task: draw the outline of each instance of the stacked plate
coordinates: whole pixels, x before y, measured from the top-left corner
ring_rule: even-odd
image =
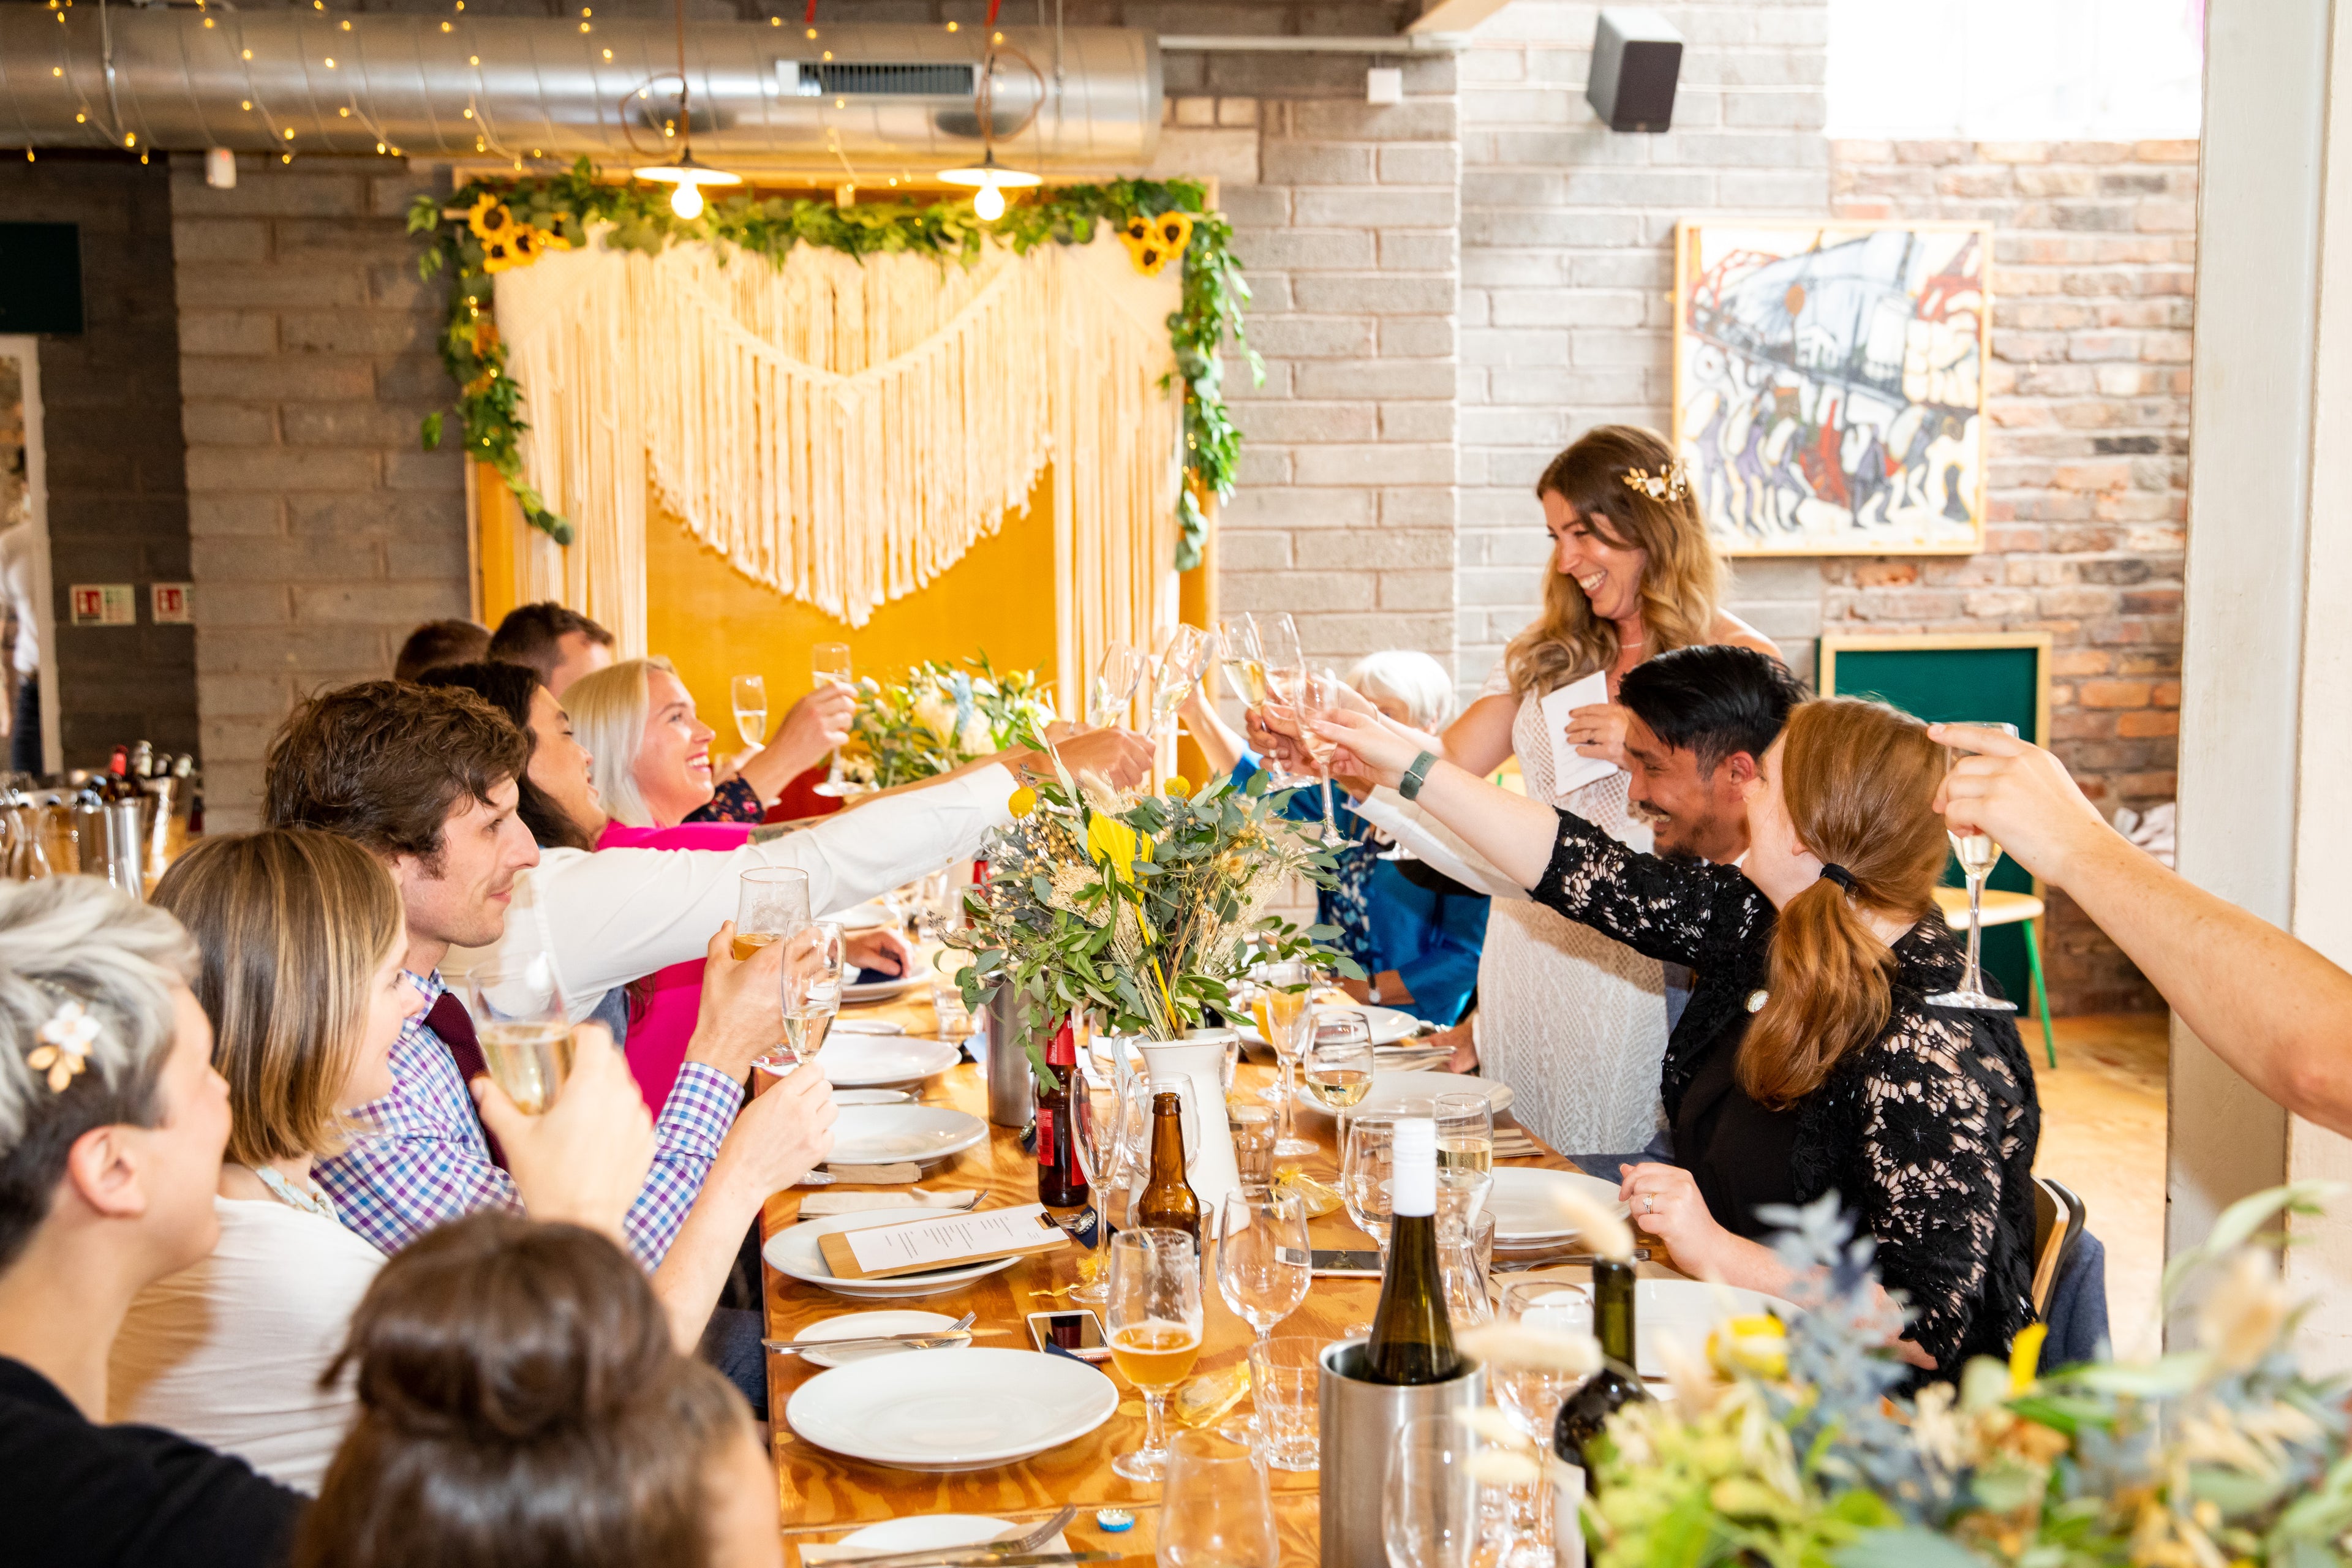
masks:
[[[974,1280],[1009,1268],[1016,1259],[1008,1258],[949,1268],[876,1279],[837,1279],[824,1258],[817,1238],[826,1234],[866,1228],[934,1216],[934,1211],[903,1207],[851,1213],[794,1225],[768,1238],[761,1251],[766,1262],[785,1276],[856,1300],[895,1300],[921,1298],[956,1290]],[[932,1352],[904,1358],[929,1363]],[[1029,1357],[1036,1362],[1060,1358]]]
[[[845,1004],[860,1004],[887,1000],[897,996],[916,986],[928,984],[929,975],[917,973],[870,981],[846,984],[843,986],[841,999]]]
[[[885,1105],[842,1105],[834,1126],[835,1143],[826,1162],[835,1165],[878,1165],[909,1161],[929,1167],[987,1140],[988,1125],[979,1117],[944,1106],[907,1103]]]
[[[1496,1080],[1443,1071],[1395,1069],[1376,1063],[1372,1087],[1364,1100],[1349,1114],[1417,1110],[1425,1114],[1434,1111],[1436,1099],[1444,1093],[1486,1093],[1494,1111],[1500,1112],[1511,1104],[1514,1093],[1508,1085]],[[1297,1105],[1326,1116],[1333,1113],[1312,1097],[1302,1083],[1295,1092]]]
[[[1376,1048],[1395,1046],[1411,1039],[1420,1032],[1423,1023],[1412,1016],[1395,1009],[1367,1004],[1349,1004],[1345,1005],[1363,1015],[1370,1028],[1372,1043]],[[1266,1043],[1252,1019],[1235,1019],[1236,1031],[1245,1043],[1263,1046]],[[1319,1004],[1317,1010],[1320,1015],[1340,1010],[1340,1005]]]
[[[1490,1173],[1493,1179],[1486,1205],[1496,1220],[1496,1246],[1498,1251],[1523,1252],[1568,1248],[1580,1241],[1578,1229],[1559,1200],[1561,1194],[1570,1192],[1620,1215],[1625,1212],[1614,1184],[1578,1173],[1532,1167],[1495,1165]]]
[[[882,1087],[916,1082],[955,1067],[961,1058],[956,1046],[915,1037],[874,1035],[835,1029],[818,1059],[827,1080],[836,1088]]]
[[[1016,1462],[1080,1437],[1107,1422],[1118,1406],[1118,1389],[1106,1374],[1082,1361],[1004,1349],[974,1347],[949,1354],[916,1352],[848,1364],[816,1375],[793,1391],[784,1415],[795,1435],[831,1452],[882,1466],[929,1473],[973,1470]]]

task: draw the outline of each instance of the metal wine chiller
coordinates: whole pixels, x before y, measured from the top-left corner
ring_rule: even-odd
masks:
[[[1465,1356],[1465,1370],[1443,1382],[1413,1386],[1370,1383],[1360,1375],[1367,1341],[1354,1338],[1328,1345],[1319,1356],[1319,1505],[1321,1568],[1389,1568],[1383,1535],[1385,1492],[1397,1434],[1414,1417],[1459,1414],[1484,1405],[1486,1394],[1483,1367]]]
[[[1034,1117],[1034,1085],[1027,1052],[1021,1044],[1028,1005],[1008,979],[983,1005],[982,1028],[984,1043],[989,1121],[995,1125],[1017,1128],[1027,1127]]]

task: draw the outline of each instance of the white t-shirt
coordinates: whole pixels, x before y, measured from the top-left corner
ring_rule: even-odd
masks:
[[[156,1425],[239,1457],[282,1484],[313,1493],[357,1410],[348,1375],[331,1390],[319,1387],[320,1376],[342,1344],[352,1311],[385,1259],[367,1242],[334,1221],[273,1201],[215,1198],[221,1240],[207,1259],[151,1285],[137,1296],[111,1349],[108,1420]]]
[[[17,636],[10,654],[13,668],[20,675],[37,674],[39,667],[39,628],[34,570],[34,536],[30,523],[23,523],[0,531],[0,595],[5,595],[17,623]]]

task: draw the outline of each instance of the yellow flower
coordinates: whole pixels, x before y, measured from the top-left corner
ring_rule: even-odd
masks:
[[[1769,1312],[1731,1317],[1709,1332],[1706,1342],[1707,1359],[1717,1371],[1727,1378],[1742,1369],[1773,1381],[1787,1375],[1787,1340],[1785,1325]]]
[[[1166,784],[1166,795],[1171,798],[1186,798],[1192,794],[1192,787],[1189,781],[1183,775],[1178,774],[1170,776]]]
[[[506,238],[515,226],[509,208],[493,195],[485,192],[467,212],[467,222],[477,238],[487,244]]]
[[[2012,1393],[2024,1394],[2037,1381],[2039,1356],[2049,1328],[2046,1323],[2035,1322],[2020,1331],[2013,1341],[2010,1360],[2010,1381]]]
[[[1112,871],[1118,879],[1132,881],[1136,860],[1150,860],[1150,841],[1129,825],[1108,814],[1097,810],[1090,814],[1087,827],[1087,846],[1090,858]]]
[[[1017,787],[1008,800],[1008,809],[1015,818],[1024,818],[1031,815],[1036,807],[1037,798],[1035,790],[1028,785]]]

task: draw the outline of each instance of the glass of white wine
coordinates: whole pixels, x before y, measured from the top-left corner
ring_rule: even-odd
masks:
[[[740,737],[746,747],[758,748],[765,744],[768,700],[762,676],[754,674],[733,676],[730,684],[731,705]]]
[[[1351,1008],[1332,1008],[1320,1011],[1315,1018],[1312,1037],[1304,1054],[1304,1078],[1307,1091],[1320,1104],[1341,1112],[1360,1103],[1371,1089],[1375,1062],[1369,1025],[1362,1014]]]
[[[808,873],[793,868],[768,867],[741,872],[739,881],[739,905],[730,951],[737,962],[747,960],[761,948],[773,944],[785,932],[807,923],[812,917]]]
[[[1247,707],[1257,707],[1265,701],[1267,692],[1265,658],[1255,619],[1248,613],[1220,618],[1214,626],[1219,661],[1238,699]]]
[[[2003,854],[2000,846],[1989,834],[1948,832],[1953,853],[1965,877],[1969,910],[1964,973],[1958,989],[1927,997],[1929,1005],[1983,1010],[2015,1012],[2015,1004],[1987,993],[1979,963],[1982,893],[1987,879]],[[2014,724],[1994,721],[1969,721],[1976,727],[1997,731],[2015,739],[2019,732]],[[1974,753],[1960,746],[1947,746],[1948,770]]]
[[[818,643],[812,647],[813,678],[818,685],[850,686],[854,678],[850,646],[839,643]],[[836,749],[833,754],[826,779],[814,787],[816,794],[837,797],[852,794],[855,787],[843,777],[841,752]]]
[[[837,922],[811,921],[783,936],[786,950],[782,984],[785,1043],[794,1065],[804,1065],[817,1059],[839,1007],[844,976],[844,928]]]
[[[1310,999],[1312,971],[1303,963],[1286,962],[1265,966],[1252,1007],[1261,1036],[1276,1052],[1281,1068],[1278,1130],[1274,1152],[1277,1158],[1297,1158],[1317,1152],[1318,1145],[1295,1134],[1294,1116],[1297,1063],[1314,1033],[1316,1012]]]
[[[467,1005],[486,1065],[493,1080],[525,1114],[541,1115],[554,1104],[572,1069],[575,1043],[551,958],[543,952],[527,951],[496,955],[472,967],[465,976]]]
[[[1212,652],[1211,640],[1196,628],[1181,622],[1172,627],[1163,640],[1161,656],[1152,677],[1150,736],[1156,742],[1171,726],[1180,709],[1206,669]]]
[[[1307,658],[1292,616],[1286,613],[1275,614],[1260,631],[1267,698],[1297,712],[1300,709],[1307,679]],[[1276,789],[1306,787],[1318,782],[1316,776],[1276,767],[1267,787]]]
[[[1133,647],[1115,642],[1105,650],[1088,693],[1086,721],[1090,727],[1101,728],[1121,723],[1131,716],[1129,705],[1149,668],[1149,661]]]
[[[1199,1262],[1192,1237],[1180,1230],[1144,1228],[1121,1232],[1111,1240],[1108,1294],[1105,1310],[1117,1369],[1145,1396],[1146,1431],[1141,1449],[1114,1458],[1113,1472],[1132,1482],[1156,1482],[1163,1479],[1167,1459],[1166,1396],[1190,1374],[1202,1344],[1203,1317]]]
[[[1490,1170],[1494,1151],[1492,1101],[1484,1092],[1442,1094],[1436,1098],[1434,1110],[1437,1125],[1438,1163],[1441,1169],[1465,1169],[1482,1172]]]

